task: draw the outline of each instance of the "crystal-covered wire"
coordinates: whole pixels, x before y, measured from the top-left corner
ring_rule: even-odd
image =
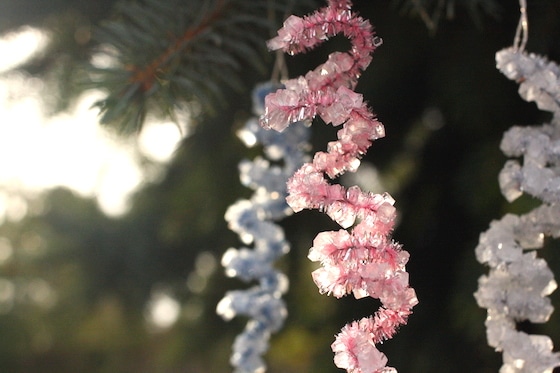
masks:
[[[257,281],[258,284],[248,289],[229,291],[217,306],[217,313],[227,320],[242,314],[250,318],[243,333],[237,336],[233,345],[233,352],[230,360],[237,373],[251,373],[264,372],[265,364],[262,355],[267,351],[270,334],[279,330],[283,325],[287,312],[282,296],[288,289],[288,281],[285,275],[274,268],[274,262],[289,251],[289,244],[285,239],[283,229],[274,222],[292,213],[286,202],[287,191],[286,182],[307,158],[306,153],[309,128],[302,123],[298,123],[283,133],[265,130],[258,123],[258,116],[249,119],[237,134],[248,147],[261,144],[266,157],[258,157],[252,161],[244,160],[239,164],[240,178],[244,185],[255,191],[250,200],[239,200],[227,209],[225,216],[231,230],[237,233],[245,245],[253,244],[253,248],[228,249],[222,257],[222,263],[228,276],[237,277],[245,281]],[[262,114],[265,95],[282,87],[274,83],[264,83],[255,88],[253,94],[253,107],[256,115]]]
[[[553,274],[544,259],[538,258],[536,249],[542,248],[546,236],[560,238],[560,144],[560,66],[538,55],[527,53],[516,46],[499,51],[496,55],[497,67],[506,77],[519,83],[519,94],[523,99],[536,103],[539,108],[553,114],[551,122],[540,126],[515,126],[505,132],[500,146],[505,155],[514,158],[507,161],[499,176],[499,183],[503,195],[510,202],[526,193],[542,201],[542,205],[523,215],[508,214],[498,221],[493,221],[487,231],[481,234],[479,243],[475,250],[478,261],[489,266],[489,274],[480,277],[478,290],[474,294],[479,306],[487,309],[486,327],[488,344],[503,354],[503,365],[500,372],[517,373],[548,373],[560,365],[560,354],[553,351],[553,342],[548,336],[530,334],[517,330],[517,322],[528,321],[535,323],[547,322],[554,309],[548,297],[557,287]]]
[[[410,286],[405,266],[410,255],[391,239],[396,213],[393,199],[388,193],[376,194],[363,191],[356,186],[346,189],[341,185],[329,182],[325,176],[334,179],[347,171],[356,171],[363,156],[373,141],[384,136],[384,128],[364,102],[362,96],[354,91],[358,78],[371,61],[371,54],[383,41],[374,34],[371,24],[352,11],[350,1],[330,0],[327,6],[306,17],[290,16],[274,38],[267,43],[270,49],[280,49],[290,54],[302,53],[317,46],[336,34],[344,34],[352,43],[349,52],[333,52],[326,62],[304,76],[285,81],[285,88],[267,96],[265,100],[265,112],[261,119],[262,126],[280,131],[288,130],[290,123],[312,119],[318,115],[327,123],[342,127],[337,134],[338,139],[329,143],[326,152],[317,152],[312,161],[303,165],[288,182],[288,203],[296,212],[306,209],[320,209],[345,229],[319,233],[314,240],[308,256],[310,260],[320,262],[322,266],[313,272],[312,276],[320,291],[338,298],[352,293],[356,298],[369,297],[378,298],[383,304],[374,315],[346,325],[337,336],[331,347],[335,354],[334,361],[338,367],[353,373],[395,372],[394,368],[386,367],[387,357],[375,347],[393,336],[399,326],[405,324],[417,300],[415,292]]]

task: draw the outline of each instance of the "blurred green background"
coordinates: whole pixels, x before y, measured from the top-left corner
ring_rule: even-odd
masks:
[[[207,373],[230,371],[228,361],[234,337],[247,321],[241,317],[226,323],[215,314],[215,306],[227,290],[250,286],[224,276],[218,261],[227,247],[240,247],[238,236],[228,230],[222,215],[236,199],[249,197],[252,192],[238,183],[237,162],[258,155],[261,149],[246,149],[236,137],[235,131],[251,113],[250,88],[269,77],[248,67],[240,72],[245,83],[241,93],[224,88],[224,102],[213,115],[199,115],[195,129],[184,139],[159,179],[146,183],[134,194],[130,211],[119,217],[104,216],[93,198],[84,198],[62,186],[28,199],[27,216],[6,220],[0,227],[0,253],[7,253],[0,262],[0,373],[174,372]],[[411,4],[377,0],[354,1],[356,10],[372,22],[384,42],[357,86],[386,127],[387,138],[376,141],[364,159],[363,168],[377,171],[384,190],[394,195],[400,219],[394,236],[412,256],[408,266],[411,281],[420,301],[406,327],[380,348],[389,356],[389,364],[402,372],[498,372],[501,357],[485,344],[484,310],[478,308],[473,297],[478,277],[487,271],[473,257],[479,234],[506,212],[525,212],[536,203],[526,196],[510,205],[500,194],[496,176],[506,160],[498,148],[502,133],[513,125],[541,124],[550,117],[519,98],[516,85],[495,70],[494,52],[512,44],[519,13],[517,1],[447,1],[436,30],[429,30]],[[270,373],[293,372],[335,372],[330,344],[344,323],[372,313],[378,306],[375,300],[335,299],[319,294],[309,275],[314,267],[305,257],[316,233],[334,228],[334,224],[317,211],[305,211],[281,221],[293,250],[278,264],[290,277],[290,290],[286,297],[289,313],[284,329],[273,337],[267,359]],[[0,32],[5,33],[25,25],[55,30],[55,42],[45,55],[22,67],[22,71],[60,89],[52,112],[63,110],[72,99],[72,83],[61,90],[72,66],[88,58],[91,44],[70,36],[80,27],[93,28],[110,14],[115,1],[41,0],[0,1]],[[556,0],[528,0],[530,35],[527,49],[560,62],[560,2]],[[291,77],[301,74],[323,62],[330,51],[347,48],[347,41],[336,38],[314,52],[287,58]],[[523,330],[547,334],[560,344],[560,317],[557,311],[546,325],[522,325]],[[318,124],[313,127],[313,149],[323,149],[335,130]],[[178,316],[172,325],[154,325],[150,317],[158,305]],[[551,241],[542,253],[554,271],[560,271],[560,255]],[[560,304],[558,291],[551,296],[556,307]],[[377,188],[370,177],[363,187]]]

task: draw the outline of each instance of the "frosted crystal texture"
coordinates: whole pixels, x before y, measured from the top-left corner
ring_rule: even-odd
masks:
[[[306,151],[308,147],[309,129],[302,123],[297,123],[282,133],[265,130],[260,126],[256,117],[251,117],[237,134],[247,146],[262,145],[265,157],[257,157],[252,161],[244,160],[239,163],[240,181],[255,192],[250,200],[241,200],[229,207],[225,214],[225,218],[231,230],[237,233],[244,244],[253,244],[253,248],[229,248],[221,259],[227,276],[237,277],[247,282],[258,281],[257,285],[245,290],[229,291],[217,305],[216,312],[227,321],[240,314],[250,318],[244,331],[235,340],[230,361],[236,373],[251,373],[264,372],[266,368],[262,355],[268,350],[268,343],[271,333],[280,330],[287,315],[286,305],[281,297],[288,289],[288,280],[285,275],[274,269],[274,262],[289,251],[289,245],[285,238],[283,229],[273,222],[293,213],[286,202],[287,190],[286,181],[307,160]],[[284,86],[278,84],[264,83],[256,87],[253,92],[253,107],[256,115],[262,114],[265,95]]]
[[[496,57],[497,67],[504,75],[510,79],[520,83],[519,92],[520,96],[527,101],[536,103],[541,110],[551,112],[557,117],[560,110],[560,93],[559,89],[560,81],[560,67],[555,63],[535,54],[517,51],[513,48],[508,48],[497,52]]]
[[[310,260],[320,262],[321,266],[311,274],[320,292],[339,298],[351,294],[356,298],[371,297],[378,298],[382,304],[375,314],[345,326],[332,344],[335,365],[352,373],[366,373],[397,372],[394,368],[386,367],[387,357],[377,349],[377,345],[393,336],[399,326],[405,324],[418,300],[414,291],[409,285],[409,278],[405,268],[409,255],[391,237],[396,216],[395,201],[389,194],[375,194],[363,191],[356,186],[347,189],[328,180],[358,169],[361,159],[374,140],[385,136],[385,130],[358,93],[353,92],[360,74],[371,62],[371,54],[382,40],[375,36],[370,23],[351,11],[351,1],[329,0],[328,6],[302,18],[290,15],[276,37],[267,42],[270,49],[281,49],[290,54],[302,53],[317,46],[336,34],[343,34],[351,41],[350,51],[331,53],[326,62],[303,76],[285,81],[285,88],[268,95],[265,100],[265,110],[260,122],[264,127],[282,131],[288,130],[293,121],[311,121],[319,115],[325,123],[341,127],[337,133],[337,140],[327,143],[327,151],[315,153],[312,161],[304,164],[288,182],[287,204],[296,212],[306,209],[319,209],[344,228],[336,231],[318,233],[308,254]]]
[[[479,278],[479,288],[474,295],[480,307],[486,308],[488,312],[486,323],[488,344],[504,354],[501,373],[551,373],[555,367],[560,366],[560,354],[553,352],[553,342],[546,336],[528,334],[516,330],[516,322],[523,321],[542,323],[548,321],[554,309],[548,297],[558,286],[545,260],[538,258],[536,249],[542,248],[546,236],[556,238],[560,235],[560,70],[557,65],[540,56],[509,48],[496,53],[497,68],[505,75],[520,84],[519,95],[527,101],[534,101],[540,109],[551,112],[553,116],[549,124],[528,127],[514,126],[505,133],[500,146],[505,155],[514,158],[507,161],[498,178],[502,193],[509,202],[526,193],[542,201],[542,205],[521,216],[507,214],[501,220],[492,222],[489,229],[481,234],[478,246],[475,251],[478,261],[490,266],[490,273]]]

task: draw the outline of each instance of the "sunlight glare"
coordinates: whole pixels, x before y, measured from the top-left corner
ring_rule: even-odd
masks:
[[[89,109],[94,101],[100,97],[100,92],[91,92],[81,97],[76,107],[70,112],[47,118],[41,111],[39,98],[30,97],[12,102],[6,101],[0,102],[0,185],[16,186],[21,189],[36,192],[64,185],[85,197],[96,196],[103,211],[110,215],[117,215],[127,212],[126,197],[142,183],[142,172],[135,156],[132,142],[119,141],[98,125],[97,112]]]
[[[13,252],[14,251],[11,243],[8,239],[4,237],[0,237],[0,265],[4,264],[5,263],[12,258]]]
[[[142,165],[142,157],[146,157],[161,166],[171,159],[179,143],[186,133],[191,113],[185,107],[176,114],[182,123],[180,128],[170,123],[152,123],[135,139],[118,138],[98,123],[98,110],[91,109],[93,103],[103,97],[104,93],[97,91],[88,91],[78,98],[76,105],[67,112],[47,117],[42,96],[48,95],[42,82],[38,79],[17,71],[10,71],[0,77],[0,188],[34,196],[43,191],[61,186],[70,188],[83,197],[96,198],[101,210],[111,216],[120,216],[130,209],[129,197],[146,180],[148,171]],[[40,51],[47,43],[47,35],[35,28],[25,27],[18,32],[7,34],[0,42],[0,54],[3,60],[0,66],[0,73],[16,66]],[[12,199],[0,199],[0,224],[10,212],[12,219],[23,217],[16,211],[26,211],[7,205]]]
[[[0,56],[3,56],[0,60],[0,73],[5,72],[23,63],[31,58],[48,45],[48,36],[41,30],[28,26],[23,26],[17,31],[11,32],[3,36],[0,40]]]
[[[160,330],[169,328],[177,321],[180,315],[181,307],[180,303],[174,298],[164,291],[158,291],[153,294],[148,306],[147,315],[147,321],[156,329]]]
[[[150,122],[145,125],[140,134],[138,139],[138,143],[140,151],[151,160],[158,162],[166,162],[171,159],[179,143],[183,137],[182,130],[174,123],[170,122],[158,123]],[[170,146],[170,144],[175,144],[175,146]]]

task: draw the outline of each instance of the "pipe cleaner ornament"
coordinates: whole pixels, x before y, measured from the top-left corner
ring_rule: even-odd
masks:
[[[414,305],[418,303],[415,292],[409,285],[409,277],[405,267],[410,255],[391,239],[396,215],[393,198],[388,194],[375,194],[362,191],[357,185],[346,189],[340,185],[330,183],[325,176],[334,179],[347,171],[356,171],[360,164],[360,159],[375,139],[385,136],[384,128],[364,102],[362,96],[354,91],[358,78],[371,61],[371,54],[383,41],[374,35],[371,24],[352,11],[350,1],[329,0],[327,6],[306,17],[289,16],[275,38],[267,42],[270,50],[282,50],[290,54],[302,53],[315,47],[334,35],[341,33],[351,41],[351,49],[347,52],[333,52],[326,62],[304,76],[285,81],[285,88],[268,95],[265,100],[265,112],[261,119],[261,125],[283,132],[291,122],[310,121],[318,115],[327,123],[342,127],[337,134],[338,140],[330,142],[326,152],[316,152],[312,162],[305,163],[288,182],[288,204],[296,212],[306,209],[317,209],[324,212],[345,229],[319,233],[314,240],[308,256],[310,260],[320,262],[322,267],[313,272],[312,277],[321,292],[340,298],[351,293],[357,298],[370,297],[377,298],[383,303],[374,315],[346,325],[337,336],[331,347],[335,354],[334,361],[336,366],[353,373],[396,372],[394,368],[386,367],[387,357],[375,346],[394,335],[399,326],[406,323]]]
[[[239,165],[241,182],[255,191],[250,200],[240,200],[227,209],[225,216],[231,230],[237,232],[244,244],[254,244],[254,248],[228,249],[222,257],[222,263],[228,276],[237,277],[247,282],[257,280],[259,284],[245,290],[228,291],[217,307],[217,313],[228,321],[239,314],[251,317],[245,329],[235,340],[230,361],[237,373],[265,372],[265,364],[261,356],[268,350],[268,342],[271,333],[280,330],[287,315],[286,306],[281,297],[288,290],[288,280],[284,274],[273,268],[274,262],[289,251],[289,244],[285,239],[283,229],[274,223],[292,213],[285,200],[287,194],[286,181],[307,159],[306,152],[310,129],[302,123],[298,123],[283,133],[264,130],[259,124],[257,117],[252,117],[238,133],[243,142],[250,147],[259,143],[263,145],[265,154],[268,159],[258,157],[252,161],[244,160]],[[274,83],[264,83],[255,88],[253,94],[253,108],[256,115],[263,114],[264,96],[282,86]],[[271,161],[280,163],[271,165]]]
[[[526,193],[542,201],[542,205],[523,215],[507,214],[501,220],[492,222],[489,229],[481,234],[479,243],[475,250],[478,261],[491,267],[489,274],[480,277],[478,291],[474,294],[479,306],[487,309],[487,339],[490,346],[503,353],[503,364],[500,373],[551,373],[555,367],[560,367],[560,354],[552,352],[553,344],[550,338],[544,335],[533,335],[517,330],[516,322],[546,323],[554,309],[548,297],[557,287],[554,277],[545,260],[537,257],[535,249],[542,248],[545,236],[560,237],[560,137],[560,67],[542,57],[525,51],[527,25],[524,0],[521,4],[522,15],[514,45],[496,53],[497,67],[506,77],[519,83],[519,94],[526,101],[535,102],[540,109],[553,113],[551,122],[541,126],[513,127],[504,133],[500,149],[509,157],[522,158],[522,163],[516,159],[508,160],[499,175],[499,183],[503,195],[510,202]],[[522,41],[519,36],[523,30],[525,36]]]

